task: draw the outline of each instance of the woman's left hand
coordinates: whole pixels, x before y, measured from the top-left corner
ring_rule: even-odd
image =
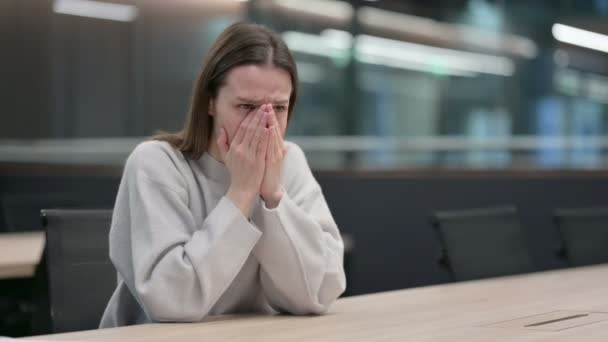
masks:
[[[276,116],[273,109],[270,109],[269,134],[268,144],[266,155],[265,171],[260,190],[260,194],[266,205],[266,207],[271,209],[277,207],[282,197],[283,193],[280,182],[282,163],[284,158],[285,152],[284,142],[282,136]]]

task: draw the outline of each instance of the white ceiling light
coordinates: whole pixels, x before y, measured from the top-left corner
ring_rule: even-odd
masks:
[[[472,46],[502,53],[508,53],[526,58],[535,58],[538,52],[537,46],[531,39],[524,37],[507,33],[487,31],[475,27],[457,24],[443,23],[432,19],[364,6],[357,11],[363,25],[379,29],[399,32],[420,37],[426,39],[430,39],[454,46]]]
[[[334,54],[334,52],[324,38],[318,35],[295,31],[285,31],[282,35],[285,42],[291,50],[304,53],[331,58]]]
[[[426,65],[434,70],[441,70],[471,73],[483,73],[504,76],[509,76],[513,74],[515,67],[513,62],[509,59],[505,57],[495,56],[456,50],[434,47],[426,45],[405,42],[365,35],[357,36],[357,52],[364,55],[391,59],[397,62],[407,63],[419,65]]]
[[[352,6],[347,2],[341,1],[319,0],[309,0],[305,1],[297,0],[275,0],[274,3],[278,8],[302,14],[318,17],[325,17],[343,22],[347,22],[352,18],[354,11]]]
[[[356,36],[355,57],[362,62],[379,65],[384,65],[397,68],[436,73],[443,73],[458,76],[474,76],[480,73],[508,76],[513,75],[515,68],[514,62],[509,58],[422,45],[366,35]],[[293,51],[331,58],[348,53],[351,45],[352,37],[348,32],[336,30],[324,30],[321,35],[317,35],[293,31],[283,32],[283,37],[289,47]]]
[[[555,39],[562,42],[608,53],[608,36],[594,32],[589,31],[565,25],[557,23],[552,26],[552,33]]]
[[[138,14],[137,6],[103,2],[99,1],[85,0],[55,0],[53,4],[53,11],[56,13],[70,15],[93,18],[117,21],[126,22],[134,21]]]

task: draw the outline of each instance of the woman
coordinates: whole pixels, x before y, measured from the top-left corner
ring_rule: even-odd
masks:
[[[118,272],[118,284],[102,317],[101,328],[152,322],[198,322],[211,315],[261,311],[300,314],[321,314],[346,289],[343,267],[343,242],[320,189],[309,168],[302,150],[297,145],[282,140],[296,100],[298,79],[294,60],[285,44],[278,35],[259,25],[237,23],[226,29],[212,46],[195,86],[191,107],[184,129],[179,133],[158,135],[138,146],[128,158],[116,200],[110,236],[110,256]]]

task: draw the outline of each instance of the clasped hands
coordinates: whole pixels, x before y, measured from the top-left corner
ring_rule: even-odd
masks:
[[[262,104],[254,113],[249,113],[241,123],[231,142],[228,142],[228,136],[225,129],[221,128],[217,141],[220,154],[230,174],[231,183],[226,196],[242,211],[245,216],[249,217],[258,195],[263,199],[267,207],[272,209],[278,206],[283,194],[280,182],[281,168],[285,153],[285,146],[277,119],[271,104]]]

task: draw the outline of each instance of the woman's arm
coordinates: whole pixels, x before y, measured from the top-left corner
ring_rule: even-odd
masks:
[[[228,192],[205,219],[201,227],[197,227],[187,204],[187,191],[182,178],[168,154],[149,148],[139,148],[127,164],[127,178],[130,234],[132,254],[132,274],[130,278],[124,276],[130,289],[151,319],[158,321],[199,321],[206,316],[240,271],[262,233],[247,220],[257,194],[263,175],[267,141],[266,121],[269,116],[260,108],[255,114],[249,115],[241,123],[230,145],[227,134],[223,128],[217,142],[220,154],[230,174],[231,182]],[[154,143],[142,145],[155,147]]]
[[[254,213],[253,220],[264,233],[253,252],[261,264],[261,281],[266,297],[275,309],[296,314],[320,314],[327,310],[328,306],[345,290],[346,283],[343,267],[343,242],[322,193],[307,164],[303,153],[296,144],[290,144],[284,166],[285,184],[286,188],[277,208],[269,209],[264,206]]]
[[[127,217],[116,218],[117,222],[124,221],[130,232],[116,232],[111,236],[114,247],[110,252],[127,285],[148,316],[155,321],[165,321],[182,322],[199,321],[205,317],[236,276],[249,256],[261,233],[249,223],[238,208],[224,196],[206,218],[201,226],[197,226],[187,204],[187,192],[184,185],[179,183],[178,171],[166,155],[162,155],[159,150],[140,146],[128,161],[121,190],[122,196],[117,202],[116,212],[126,213]],[[124,205],[128,208],[117,208]]]

